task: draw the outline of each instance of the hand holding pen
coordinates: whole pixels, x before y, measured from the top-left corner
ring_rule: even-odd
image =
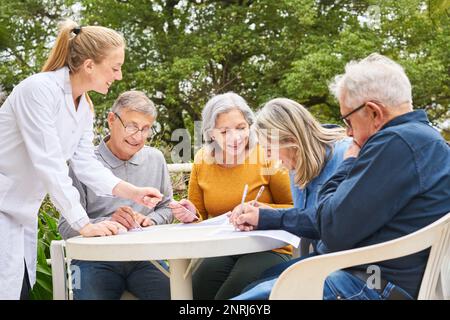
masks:
[[[186,199],[183,199],[179,202],[174,200],[168,205],[169,207],[172,211],[173,216],[178,220],[183,223],[190,223],[200,219],[199,218],[196,214],[197,209],[196,208],[194,204],[190,201]]]
[[[130,207],[126,206],[122,206],[117,209],[114,213],[111,218],[112,221],[116,221],[128,229],[126,230],[135,229],[142,230],[142,226],[149,226],[153,224],[152,220],[148,217],[136,212]]]
[[[246,196],[246,191],[248,188],[247,184],[245,188],[244,187],[243,201],[241,201],[241,205],[235,208],[230,218],[230,222],[234,225],[236,229],[243,231],[252,231],[257,226],[259,218],[259,204],[256,202],[261,195],[264,190],[264,186],[261,186],[257,195],[255,199],[249,203],[245,204],[244,203],[245,198],[244,195]]]
[[[257,201],[262,194],[265,188],[264,186],[261,186],[257,194],[257,195],[254,200],[250,201],[249,204],[255,207],[259,207],[260,205]]]

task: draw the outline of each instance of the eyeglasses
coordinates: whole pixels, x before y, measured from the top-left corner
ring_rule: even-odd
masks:
[[[367,102],[364,103],[353,110],[340,118],[344,123],[347,127],[351,129],[352,128],[350,120],[347,119],[349,116],[358,111],[366,106]]]
[[[125,132],[129,135],[127,136],[131,136],[135,134],[140,131],[143,137],[146,137],[151,138],[155,133],[155,131],[154,127],[145,127],[141,129],[140,129],[136,126],[132,124],[129,124],[125,125],[120,116],[115,112],[114,113],[114,114],[119,120],[123,126],[125,130]],[[151,129],[151,133],[150,131]]]

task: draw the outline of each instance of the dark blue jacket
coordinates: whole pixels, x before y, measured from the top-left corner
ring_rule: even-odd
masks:
[[[260,210],[258,229],[283,229],[300,236],[321,240],[317,250],[321,254],[366,246],[391,240],[414,232],[430,224],[450,212],[450,149],[439,133],[430,126],[425,111],[417,110],[397,117],[388,123],[365,143],[357,158],[349,158],[344,161],[336,172],[323,186],[319,194],[319,204],[315,215],[307,210],[294,209],[274,210]],[[429,249],[419,253],[401,258],[377,263],[381,269],[381,277],[401,287],[416,298],[426,265]],[[358,269],[365,270],[364,265]]]

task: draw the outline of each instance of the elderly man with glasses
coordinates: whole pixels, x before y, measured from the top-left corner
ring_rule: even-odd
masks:
[[[166,162],[162,153],[154,148],[145,146],[145,142],[152,137],[153,124],[156,118],[156,110],[152,101],[148,99],[144,93],[139,91],[129,91],[121,94],[114,103],[111,111],[108,115],[108,122],[110,133],[100,144],[97,148],[96,153],[98,160],[118,177],[137,186],[150,186],[159,190],[164,195],[163,199],[153,210],[120,198],[100,197],[78,180],[70,166],[70,173],[74,186],[79,190],[81,202],[92,222],[98,222],[104,220],[111,220],[119,223],[128,230],[135,230],[147,226],[171,223],[173,219],[171,209],[167,207],[172,198],[172,190]],[[79,268],[80,272],[79,287],[73,290],[75,299],[119,299],[125,290],[129,291],[140,299],[170,299],[169,279],[148,261],[118,262],[75,261],[71,263]],[[64,239],[78,235],[62,216],[59,222],[59,231]]]
[[[354,142],[344,156],[344,160],[335,174],[323,185],[319,195],[319,204],[313,213],[295,209],[276,211],[246,206],[244,213],[234,222],[240,230],[257,229],[283,229],[301,236],[319,240],[315,255],[367,246],[384,242],[410,234],[434,222],[450,211],[450,149],[438,131],[431,126],[424,110],[413,110],[411,85],[402,67],[388,58],[378,54],[372,54],[364,59],[347,64],[344,74],[336,77],[330,88],[339,101],[342,118],[347,127],[347,132]],[[335,272],[325,280],[323,299],[411,299],[417,297],[430,250],[425,251],[397,259],[379,262],[376,266],[361,266]],[[297,260],[292,261],[266,271],[263,280],[252,285],[238,299],[266,299],[278,275]],[[379,286],[373,286],[374,267],[379,271]]]

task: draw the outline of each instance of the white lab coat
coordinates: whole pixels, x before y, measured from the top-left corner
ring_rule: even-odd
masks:
[[[56,71],[36,74],[18,84],[0,109],[0,299],[19,299],[24,273],[24,258],[27,266],[31,285],[35,283],[37,243],[37,222],[38,210],[46,194],[50,194],[53,203],[74,229],[78,230],[89,221],[86,213],[79,201],[79,193],[72,185],[72,181],[68,175],[67,160],[72,162],[75,173],[81,181],[99,195],[111,195],[113,187],[121,181],[97,161],[92,143],[93,137],[93,114],[83,94],[77,112],[74,106],[68,68],[64,67]]]

